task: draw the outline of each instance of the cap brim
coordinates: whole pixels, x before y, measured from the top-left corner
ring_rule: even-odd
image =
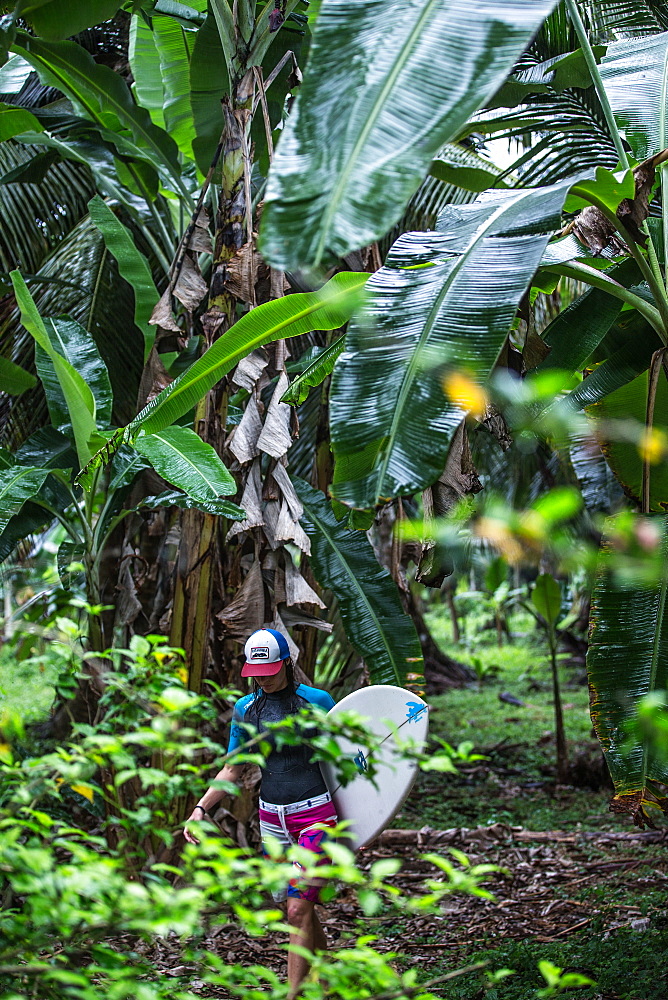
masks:
[[[244,665],[241,672],[241,677],[263,677],[272,676],[278,673],[283,665],[284,660],[279,660],[271,663],[261,662],[257,663],[247,662]]]

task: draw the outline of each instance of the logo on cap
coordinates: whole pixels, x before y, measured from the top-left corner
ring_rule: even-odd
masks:
[[[251,658],[260,659],[269,659],[269,646],[261,646],[259,647],[251,647],[250,654]]]

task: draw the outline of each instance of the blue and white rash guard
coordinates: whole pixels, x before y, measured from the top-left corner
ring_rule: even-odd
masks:
[[[263,800],[278,805],[305,800],[327,791],[318,763],[311,761],[311,749],[306,732],[304,743],[276,749],[270,736],[267,741],[273,746],[263,766],[260,795]],[[304,708],[314,705],[328,712],[335,704],[331,696],[323,690],[299,684],[293,694],[287,689],[271,694],[252,693],[243,697],[236,702],[233,713],[228,752],[235,750],[249,738],[247,733],[242,727],[242,723],[253,725],[260,733],[268,724],[280,721]]]

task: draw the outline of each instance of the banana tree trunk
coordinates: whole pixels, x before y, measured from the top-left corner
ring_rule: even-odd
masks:
[[[214,580],[220,581],[224,590],[227,577],[226,554],[217,517],[195,510],[186,510],[181,515],[180,541],[177,557],[170,639],[173,645],[183,648],[189,668],[189,688],[199,693],[208,665],[212,666],[217,682],[224,685],[231,679],[225,666],[220,642],[216,639],[213,616],[227,602],[225,593],[214,593]],[[250,140],[251,110],[254,92],[252,71],[248,71],[234,86],[232,100],[223,100],[225,127],[221,142],[221,190],[215,221],[214,255],[208,305],[202,321],[208,343],[225,332],[236,320],[237,299],[226,288],[229,264],[251,236],[250,173]],[[227,390],[216,386],[197,408],[195,425],[200,436],[222,453],[225,446],[225,428],[227,405]],[[214,566],[219,566],[220,573],[214,575]]]

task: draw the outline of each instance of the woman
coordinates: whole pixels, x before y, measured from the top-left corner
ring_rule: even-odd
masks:
[[[278,749],[269,737],[271,749],[262,768],[259,809],[261,838],[273,836],[286,848],[294,843],[314,853],[314,865],[328,861],[323,855],[322,843],[328,836],[327,829],[337,825],[337,816],[317,762],[311,760],[312,751],[307,742]],[[272,629],[260,629],[251,635],[245,645],[246,660],[241,676],[253,678],[253,692],[237,701],[233,714],[228,753],[238,748],[247,738],[241,723],[251,723],[260,733],[268,726],[313,705],[328,711],[335,703],[327,692],[301,684],[296,685],[287,642],[282,634]],[[292,929],[289,943],[301,945],[310,951],[326,949],[327,941],[315,910],[321,886],[304,878],[302,866],[295,864],[295,875],[287,888],[287,919]],[[288,954],[288,978],[291,998],[296,995],[309,966],[307,960],[290,950]],[[220,789],[210,787],[195,806],[187,822],[204,819],[224,794]],[[216,781],[238,781],[246,765],[227,763],[216,776]],[[198,842],[186,825],[184,836],[191,843]]]

